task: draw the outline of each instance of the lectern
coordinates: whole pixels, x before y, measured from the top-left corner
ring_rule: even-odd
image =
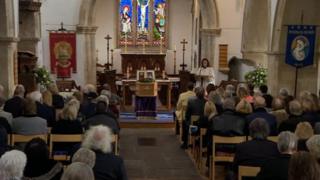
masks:
[[[153,81],[151,82],[137,82],[136,85],[136,91],[135,106],[136,116],[138,120],[155,120],[157,115],[156,108],[157,91],[158,87],[157,82]]]

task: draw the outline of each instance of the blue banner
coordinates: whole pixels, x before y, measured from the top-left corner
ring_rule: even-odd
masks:
[[[315,41],[316,35],[316,26],[312,25],[289,25],[288,28],[287,42],[286,55],[286,63],[288,64],[299,68],[311,65],[313,64],[314,58]]]

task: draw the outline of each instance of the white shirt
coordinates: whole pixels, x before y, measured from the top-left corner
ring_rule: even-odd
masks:
[[[200,67],[195,74],[196,76],[196,81],[197,79],[196,86],[201,86],[205,88],[209,84],[215,84],[214,71],[215,70],[211,67],[205,67],[207,68]]]

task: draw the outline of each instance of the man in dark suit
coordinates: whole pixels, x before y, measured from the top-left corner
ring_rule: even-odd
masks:
[[[269,134],[269,127],[267,123],[264,119],[258,118],[257,118],[250,123],[249,127],[250,135],[252,138],[252,140],[242,143],[237,146],[235,155],[234,160],[234,166],[235,170],[237,170],[239,165],[252,166],[258,166],[260,167],[267,161],[278,156],[279,152],[277,148],[277,144],[271,141],[267,140],[267,138]]]
[[[283,131],[285,132],[280,133],[278,137],[278,148],[281,154],[277,157],[268,161],[262,166],[261,170],[257,176],[256,180],[287,180],[288,178],[288,168],[290,159],[292,154],[294,154],[297,150],[297,138],[294,133],[287,131]]]
[[[93,169],[94,175],[96,180],[128,180],[128,179],[123,159],[120,157],[115,155],[112,151],[112,143],[111,132],[110,128],[106,127],[102,125],[98,125],[93,127],[88,130],[86,135],[82,143],[82,147],[89,149],[95,152],[96,157]]]
[[[264,85],[261,85],[259,88],[262,94],[262,97],[265,98],[266,103],[266,107],[268,108],[272,108],[273,97],[269,94],[268,93],[268,86]]]
[[[23,85],[20,84],[15,88],[14,95],[11,99],[7,100],[4,106],[3,110],[12,114],[13,118],[15,118],[20,116],[23,114],[24,104],[24,99],[25,89]]]
[[[108,109],[108,106],[109,102],[107,96],[102,95],[97,98],[96,110],[96,114],[91,117],[83,122],[85,129],[89,129],[91,126],[102,125],[109,127],[113,132],[115,134],[119,134],[120,128],[120,127],[115,115]]]
[[[258,96],[254,98],[254,108],[255,108],[253,113],[247,116],[247,124],[250,124],[253,120],[257,118],[261,118],[265,120],[269,126],[270,134],[271,136],[277,135],[277,121],[275,116],[267,112],[265,108],[266,105],[264,97]]]
[[[205,91],[203,87],[196,87],[195,90],[196,97],[190,97],[187,104],[187,107],[185,115],[186,127],[187,128],[186,132],[188,132],[190,125],[194,125],[201,126],[199,127],[205,126],[204,122],[196,121],[198,122],[192,122],[192,116],[199,116],[199,120],[205,119],[203,118],[202,118],[204,114],[204,108],[206,101],[204,97],[205,93]],[[188,133],[183,140],[183,144],[181,146],[182,149],[186,149],[188,146]]]

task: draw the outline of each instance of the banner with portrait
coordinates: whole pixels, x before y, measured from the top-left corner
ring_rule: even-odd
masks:
[[[50,52],[51,72],[58,75],[56,76],[59,78],[70,78],[71,76],[71,72],[76,73],[76,34],[75,32],[63,31],[53,31],[49,33]]]
[[[311,65],[313,64],[314,58],[315,41],[316,35],[316,26],[312,25],[289,25],[288,28],[287,42],[286,55],[286,63],[288,64],[299,68]]]

